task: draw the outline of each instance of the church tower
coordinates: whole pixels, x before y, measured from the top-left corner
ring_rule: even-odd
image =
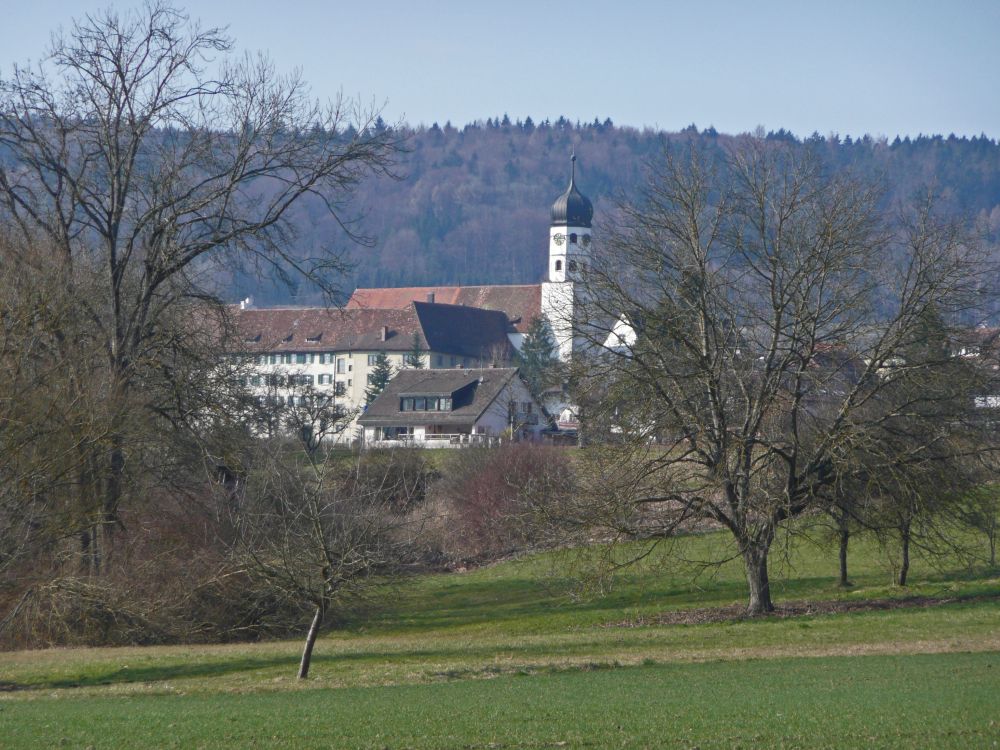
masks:
[[[541,311],[549,321],[557,347],[559,359],[569,363],[574,349],[573,328],[576,301],[579,293],[578,280],[589,259],[593,210],[591,202],[577,188],[575,182],[575,167],[576,157],[574,152],[571,158],[571,177],[568,188],[552,205],[547,280],[541,284]]]

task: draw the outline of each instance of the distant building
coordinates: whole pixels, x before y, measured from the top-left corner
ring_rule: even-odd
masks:
[[[247,299],[236,312],[243,352],[255,365],[247,383],[256,398],[270,401],[275,408],[288,408],[311,395],[334,399],[347,411],[361,411],[370,376],[379,354],[384,352],[395,369],[403,372],[416,335],[425,352],[421,362],[428,369],[479,368],[507,364],[521,345],[528,326],[540,315],[549,321],[560,360],[568,363],[581,344],[574,337],[579,280],[589,261],[592,238],[593,205],[576,187],[574,154],[568,189],[552,204],[547,279],[538,284],[383,288],[358,288],[343,309],[290,307],[257,309]],[[547,395],[546,404],[562,426],[575,425],[574,409],[559,390]],[[358,434],[353,424],[340,439],[352,440]]]
[[[571,160],[571,178],[566,191],[556,199],[551,208],[547,278],[539,284],[513,285],[440,286],[385,288],[357,288],[347,302],[346,309],[404,308],[414,301],[452,304],[505,312],[510,323],[510,341],[518,351],[525,332],[534,318],[544,316],[551,326],[561,361],[568,362],[581,343],[573,340],[573,327],[578,297],[580,276],[589,263],[592,240],[593,207],[591,201],[575,186],[575,154]]]
[[[508,335],[513,347],[519,350],[523,336],[532,320],[541,314],[541,284],[527,285],[434,286],[428,287],[372,288],[357,288],[346,303],[345,309],[374,309],[378,308],[401,309],[416,301],[456,305],[504,312],[511,326]]]
[[[380,354],[384,352],[395,369],[405,369],[416,336],[422,350],[421,363],[427,369],[466,367],[478,368],[509,363],[512,351],[508,337],[509,324],[505,313],[453,305],[413,302],[403,309],[253,308],[245,304],[236,312],[242,355],[250,358],[253,366],[245,384],[255,397],[276,409],[296,407],[296,400],[319,397],[332,400],[346,412],[357,412],[364,404],[370,375]],[[342,440],[353,440],[358,431],[352,425],[342,433]]]
[[[454,447],[473,444],[490,444],[503,439],[539,441],[548,424],[547,415],[520,377],[516,368],[487,368],[483,369],[409,370],[399,372],[359,418],[358,423],[363,429],[363,443],[366,448],[411,445],[425,447]]]

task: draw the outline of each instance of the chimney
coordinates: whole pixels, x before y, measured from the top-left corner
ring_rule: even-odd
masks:
[[[381,341],[386,341],[388,337],[389,330],[389,326],[382,326],[381,331]]]
[[[429,292],[426,296],[426,301],[429,303],[435,303],[435,293],[433,292]]]

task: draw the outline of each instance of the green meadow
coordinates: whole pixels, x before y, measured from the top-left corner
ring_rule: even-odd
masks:
[[[797,538],[775,556],[773,568],[775,603],[842,602],[849,611],[747,620],[703,612],[741,603],[746,591],[738,562],[710,568],[698,563],[724,550],[725,538],[706,534],[685,539],[613,579],[577,584],[597,553],[547,553],[463,573],[414,576],[341,615],[339,624],[317,643],[310,680],[296,681],[299,641],[201,646],[43,650],[0,654],[0,747],[353,747],[366,748],[679,747],[993,747],[1000,737],[1000,572],[966,560],[917,557],[907,589],[892,586],[890,556],[872,544],[853,544],[851,588],[835,586],[836,552]],[[661,615],[693,610],[679,624],[659,624]]]

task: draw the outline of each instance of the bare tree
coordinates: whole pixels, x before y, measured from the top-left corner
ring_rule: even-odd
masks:
[[[968,451],[969,441],[949,439],[969,427],[954,411],[938,407],[972,400],[955,357],[906,358],[925,337],[926,312],[935,310],[945,326],[957,323],[977,298],[984,259],[956,226],[939,221],[930,204],[919,205],[892,222],[882,214],[879,188],[842,174],[830,177],[808,149],[790,148],[749,137],[728,153],[669,147],[653,169],[642,202],[622,205],[620,220],[583,275],[583,295],[575,332],[588,346],[577,360],[576,391],[592,434],[605,434],[615,444],[592,451],[597,501],[591,518],[611,539],[664,538],[693,525],[712,524],[728,530],[745,565],[751,614],[772,610],[767,558],[777,534],[791,519],[828,506],[834,481],[851,470],[851,455],[873,455],[865,470],[914,476],[921,467],[944,465]],[[917,371],[937,385],[931,392],[899,385]],[[905,425],[907,440],[893,440]],[[955,418],[938,421],[945,410]]]
[[[346,100],[319,105],[298,77],[279,75],[268,60],[255,56],[229,57],[234,45],[221,29],[200,27],[178,9],[156,0],[137,13],[102,12],[75,22],[66,34],[57,34],[41,66],[16,68],[0,84],[0,144],[6,155],[0,167],[0,214],[9,227],[48,246],[62,295],[76,299],[80,316],[104,351],[103,400],[112,405],[106,439],[93,468],[102,477],[101,526],[107,533],[116,526],[127,468],[137,463],[130,429],[137,412],[179,424],[193,421],[187,397],[176,398],[184,389],[183,338],[213,299],[213,271],[234,266],[256,267],[285,279],[304,277],[328,292],[343,262],[332,248],[310,256],[296,253],[289,209],[306,196],[315,196],[353,239],[362,241],[344,210],[353,187],[367,174],[387,172],[397,145],[391,130],[376,125],[377,111]],[[26,269],[39,269],[38,258],[25,252],[12,260]]]
[[[307,678],[316,639],[334,607],[396,573],[414,546],[414,539],[419,531],[419,516],[408,511],[423,498],[423,462],[414,462],[407,451],[388,454],[388,460],[373,461],[365,456],[344,457],[317,451],[304,454],[297,445],[279,439],[260,444],[250,457],[246,483],[234,520],[233,550],[251,576],[257,577],[312,614],[297,677]]]

